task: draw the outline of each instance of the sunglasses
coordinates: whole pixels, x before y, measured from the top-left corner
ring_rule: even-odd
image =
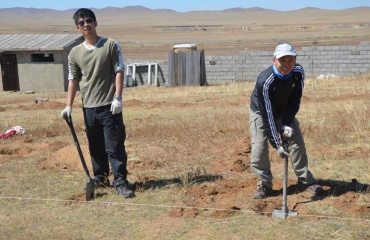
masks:
[[[89,19],[79,21],[78,24],[78,25],[82,27],[83,26],[86,24],[84,23],[89,24],[91,24],[95,21],[91,18],[87,18]]]

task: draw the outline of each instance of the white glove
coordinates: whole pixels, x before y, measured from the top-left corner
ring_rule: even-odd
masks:
[[[61,117],[65,119],[69,118],[71,117],[72,107],[70,106],[66,106],[66,107],[65,109],[61,111]]]
[[[278,156],[284,159],[285,157],[289,157],[289,153],[288,153],[285,151],[283,146],[281,146],[277,149],[276,153]]]
[[[111,106],[111,111],[113,115],[116,114],[121,113],[122,111],[122,102],[115,98],[112,103]]]
[[[290,138],[292,137],[294,132],[292,128],[288,126],[284,126],[286,125],[282,126],[282,130],[283,134],[282,132],[283,137]]]

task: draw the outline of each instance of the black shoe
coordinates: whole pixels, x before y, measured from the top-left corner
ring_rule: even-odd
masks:
[[[108,178],[98,178],[100,179],[95,179],[95,187],[98,188],[109,188],[110,186],[110,182]]]
[[[257,192],[254,193],[253,198],[254,199],[261,199],[265,198],[271,194],[273,193],[273,192],[272,188],[268,188],[263,186],[259,186],[257,189]]]
[[[324,190],[321,185],[317,184],[313,184],[307,187],[307,191],[315,195],[318,195],[324,192]]]
[[[130,198],[134,197],[134,193],[128,186],[128,182],[127,184],[123,184],[116,187],[116,190],[117,194],[123,196],[125,198]]]

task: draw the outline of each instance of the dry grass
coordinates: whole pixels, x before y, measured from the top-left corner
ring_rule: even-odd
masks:
[[[341,191],[354,177],[363,186],[370,183],[369,165],[370,139],[369,106],[370,76],[353,78],[342,78],[326,80],[307,79],[304,97],[299,115],[310,158],[310,168],[318,179],[332,189],[318,202],[299,192],[289,196],[288,201],[296,204],[301,217],[284,220],[273,219],[255,212],[256,207],[263,210],[263,205],[279,206],[281,196],[273,197],[266,201],[252,201],[250,197],[254,189],[254,175],[249,171],[238,172],[229,170],[226,162],[233,154],[249,159],[243,152],[234,152],[248,135],[248,102],[254,83],[239,83],[227,85],[203,87],[154,88],[146,87],[124,89],[124,117],[127,130],[127,149],[129,157],[129,180],[136,185],[136,199],[123,199],[115,194],[113,189],[97,189],[95,201],[87,202],[82,200],[85,177],[81,170],[54,168],[39,168],[40,162],[55,157],[55,153],[64,147],[73,145],[69,130],[58,114],[64,105],[66,93],[37,93],[31,96],[21,93],[1,92],[0,129],[4,130],[19,124],[28,130],[24,137],[14,137],[0,142],[0,229],[3,239],[152,239],[355,239],[369,239],[369,214],[370,198],[369,193],[360,188],[354,191]],[[72,113],[81,144],[86,145],[81,111],[77,106]],[[33,98],[49,97],[49,103],[35,105]],[[277,178],[281,178],[277,169],[281,169],[281,162],[272,162]]]

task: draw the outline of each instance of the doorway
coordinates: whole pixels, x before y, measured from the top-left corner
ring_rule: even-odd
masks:
[[[0,56],[1,70],[3,85],[3,91],[18,91],[20,90],[19,83],[16,54],[1,54]]]

